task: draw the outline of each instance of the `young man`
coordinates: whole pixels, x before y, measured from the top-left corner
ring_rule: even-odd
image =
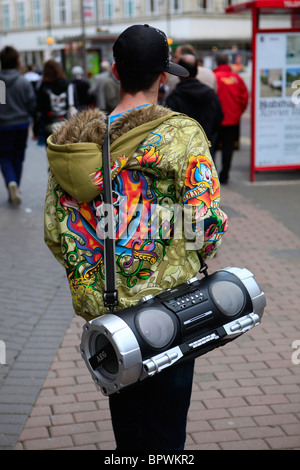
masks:
[[[149,294],[154,295],[185,282],[197,274],[200,265],[196,249],[190,248],[180,226],[180,236],[176,236],[175,206],[192,207],[195,232],[199,242],[195,244],[202,257],[212,257],[219,246],[221,236],[226,230],[227,217],[219,207],[220,196],[218,179],[209,151],[207,138],[197,122],[156,104],[159,87],[166,81],[166,74],[188,75],[184,68],[170,62],[167,39],[164,33],[147,25],[136,25],[130,27],[120,35],[113,47],[115,62],[112,68],[114,75],[120,82],[120,102],[110,117],[110,126],[112,184],[115,206],[117,283],[119,296],[119,309],[136,305],[140,299]],[[103,261],[102,144],[106,128],[103,114],[98,110],[91,110],[79,114],[48,139],[48,154],[50,169],[45,211],[45,242],[67,271],[75,312],[88,320],[108,312],[103,303],[103,293],[105,289],[105,277]],[[110,396],[109,401],[114,431],[118,450],[180,450],[185,447],[186,423],[192,387],[194,361],[172,367],[150,379]],[[170,213],[170,225],[153,216],[160,207]]]
[[[32,117],[35,113],[36,107],[36,99],[34,90],[30,82],[19,73],[20,61],[19,53],[12,46],[6,46],[1,50],[0,57],[1,65],[0,80],[5,83],[6,103],[0,106],[0,163],[1,169],[9,194],[9,202],[15,205],[21,204],[22,200],[19,188],[21,179],[27,141],[29,125]]]

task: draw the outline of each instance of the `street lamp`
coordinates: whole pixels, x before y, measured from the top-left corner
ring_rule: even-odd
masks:
[[[54,42],[54,38],[52,36],[48,36],[46,40],[46,43],[50,46],[52,46]]]

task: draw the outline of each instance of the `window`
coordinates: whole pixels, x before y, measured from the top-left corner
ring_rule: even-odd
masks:
[[[170,9],[170,13],[173,14],[183,13],[182,12],[182,0],[169,0]]]
[[[5,30],[9,30],[11,27],[10,8],[10,5],[6,4],[3,4],[2,10],[3,18],[3,29]]]
[[[25,4],[23,1],[19,1],[18,3],[17,1],[17,24],[18,28],[22,29],[26,27],[26,23],[25,8]]]
[[[90,22],[95,21],[96,17],[96,9],[95,0],[84,0],[84,12],[85,20],[86,22]]]
[[[213,0],[199,0],[199,7],[200,11],[205,11],[209,12],[213,11],[214,7],[214,5]],[[228,1],[228,0],[226,0],[224,1]],[[223,9],[223,4],[222,7]]]
[[[114,0],[103,0],[103,19],[106,20],[110,20],[114,18],[115,9]]]
[[[43,26],[43,20],[42,9],[41,0],[33,0],[32,6],[33,14],[33,25],[34,27],[38,27]]]
[[[233,4],[239,3],[239,1],[237,0],[225,0],[225,8]]]
[[[158,15],[158,0],[147,0],[146,5],[146,14],[154,16],[154,15]]]
[[[70,24],[72,20],[71,9],[71,1],[69,0],[55,0],[55,8],[54,12],[55,18],[55,23],[59,25]]]
[[[131,18],[135,16],[135,0],[124,0],[124,17],[127,18]]]

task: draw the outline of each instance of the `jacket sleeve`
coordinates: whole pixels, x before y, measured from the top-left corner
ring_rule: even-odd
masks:
[[[239,84],[240,90],[238,98],[240,106],[241,111],[241,115],[246,110],[248,102],[249,96],[248,90],[246,85],[242,79],[243,78],[239,77]]]
[[[46,195],[44,215],[44,239],[46,244],[55,257],[60,263],[61,265],[65,267],[60,239],[59,226],[58,217],[56,209],[57,205],[57,197],[55,191],[57,183],[54,177],[50,171],[48,182],[47,190]]]
[[[24,85],[25,91],[25,105],[27,110],[30,115],[30,116],[34,117],[36,112],[36,108],[37,104],[36,97],[32,84],[25,79]]]
[[[192,241],[187,246],[187,250],[196,250],[204,258],[212,258],[217,251],[221,243],[222,238],[227,229],[227,215],[220,209],[220,186],[218,176],[212,159],[209,150],[206,138],[204,133],[200,126],[197,126],[196,130],[188,145],[182,169],[182,178],[184,182],[182,194],[182,199],[184,210],[184,226],[185,236]]]

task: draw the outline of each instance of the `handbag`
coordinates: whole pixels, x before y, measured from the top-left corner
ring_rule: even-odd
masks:
[[[202,279],[195,277],[183,284],[154,296],[146,296],[135,306],[120,310],[115,310],[118,305],[118,292],[116,284],[115,242],[109,140],[109,118],[107,118],[107,128],[103,146],[103,183],[104,187],[103,202],[107,221],[104,244],[105,288],[103,295],[104,304],[110,312],[85,323],[83,329],[80,348],[82,356],[93,379],[104,395],[111,395],[148,378],[180,362],[198,357],[237,338],[260,323],[266,303],[264,292],[260,288],[251,272],[246,269],[234,268],[226,268],[209,275],[204,261],[200,256],[200,271],[203,275]]]

